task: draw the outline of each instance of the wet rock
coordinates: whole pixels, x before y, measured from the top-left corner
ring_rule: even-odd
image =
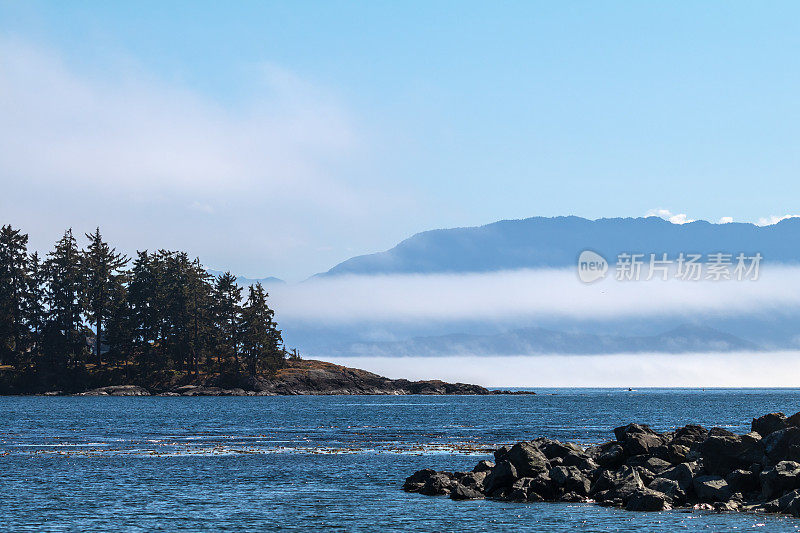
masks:
[[[484,498],[484,494],[476,489],[462,485],[461,483],[457,483],[450,492],[451,499],[458,500],[463,500],[480,499]]]
[[[508,453],[511,448],[509,444],[496,449],[494,453],[495,463],[498,464],[506,459]]]
[[[403,489],[409,492],[418,492],[431,477],[438,473],[434,470],[430,469],[424,469],[416,472],[407,478],[403,486]]]
[[[425,495],[440,495],[449,494],[455,483],[447,473],[440,472],[433,475],[427,479],[422,487],[418,492]]]
[[[665,494],[646,488],[635,491],[629,498],[626,505],[626,510],[633,511],[646,511],[653,512],[671,509],[669,499]]]
[[[787,493],[777,500],[777,504],[779,512],[790,514],[796,517],[800,517],[800,490],[794,490],[794,491]]]
[[[142,387],[134,385],[118,385],[114,386],[111,386],[94,389],[78,394],[80,396],[150,396],[150,392],[146,389]]]

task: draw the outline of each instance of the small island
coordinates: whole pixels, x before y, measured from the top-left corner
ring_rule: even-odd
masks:
[[[676,508],[688,508],[722,511],[746,511],[800,515],[800,412],[788,418],[782,413],[770,413],[752,421],[751,432],[740,436],[717,426],[709,430],[697,425],[688,425],[673,432],[658,433],[646,425],[633,423],[614,429],[615,440],[586,448],[576,444],[541,438],[501,447],[494,452],[494,462],[483,460],[470,472],[450,472],[427,469],[416,472],[405,480],[404,490],[429,495],[449,495],[453,500],[488,499],[517,502],[561,501],[566,502],[590,502],[637,511],[661,511]]]

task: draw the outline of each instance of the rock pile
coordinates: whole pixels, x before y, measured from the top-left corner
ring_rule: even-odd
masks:
[[[682,507],[728,511],[752,511],[782,513],[800,516],[800,413],[788,417],[781,413],[772,413],[753,420],[751,432],[741,436],[717,427],[709,430],[697,425],[688,425],[673,432],[658,433],[646,425],[633,423],[614,429],[615,441],[587,448],[546,438],[540,438],[502,447],[494,452],[494,462],[483,460],[470,472],[439,472],[429,469],[418,471],[406,479],[403,490],[429,495],[449,495],[453,500],[488,498],[507,501],[530,502],[549,501],[590,502],[637,511],[659,511]]]

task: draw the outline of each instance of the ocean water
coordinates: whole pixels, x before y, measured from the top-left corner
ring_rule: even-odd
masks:
[[[776,410],[792,413],[800,410],[800,390],[662,390],[560,389],[539,391],[536,396],[362,397],[0,397],[0,529],[10,531],[537,531],[794,531],[800,528],[800,519],[744,514],[675,511],[656,513],[632,513],[588,504],[468,502],[405,493],[400,488],[406,476],[421,468],[469,469],[496,446],[541,435],[588,444],[612,439],[612,428],[636,420],[663,431],[692,422],[746,432],[753,417]]]

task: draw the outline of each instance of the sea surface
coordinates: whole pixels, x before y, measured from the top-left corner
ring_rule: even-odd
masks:
[[[501,444],[542,436],[588,444],[611,440],[613,428],[635,420],[664,431],[693,422],[746,433],[752,418],[771,411],[800,412],[800,390],[641,389],[538,389],[536,395],[479,397],[472,396],[196,397],[0,397],[0,529],[10,531],[495,531],[583,532],[588,531],[794,531],[800,529],[800,518],[677,511],[654,513],[632,513],[588,504],[463,502],[402,492],[401,486],[406,476],[421,468],[467,470]]]

